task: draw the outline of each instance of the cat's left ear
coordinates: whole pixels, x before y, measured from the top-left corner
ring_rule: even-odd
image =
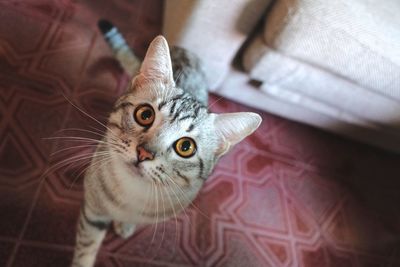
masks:
[[[166,83],[174,83],[172,67],[169,49],[168,43],[164,37],[160,35],[155,38],[151,43],[148,49],[140,69],[139,79],[150,80],[158,79]]]
[[[262,121],[261,116],[255,113],[249,112],[238,112],[240,113],[235,113],[215,114],[216,116],[214,121],[214,125],[218,136],[220,140],[219,143],[219,147],[217,151],[217,155],[221,156],[226,153],[235,145],[241,141],[246,137],[254,132],[258,128]]]

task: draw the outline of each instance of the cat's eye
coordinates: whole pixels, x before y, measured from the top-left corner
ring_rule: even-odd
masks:
[[[196,144],[193,139],[192,139],[188,137],[183,137],[179,139],[174,143],[174,149],[177,154],[182,157],[187,158],[191,157],[192,156],[196,153]]]
[[[145,104],[136,108],[134,112],[134,118],[136,122],[140,125],[144,127],[148,127],[151,126],[155,119],[155,113],[153,109],[150,105],[146,104]]]

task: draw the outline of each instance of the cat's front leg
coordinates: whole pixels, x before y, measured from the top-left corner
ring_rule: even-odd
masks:
[[[72,263],[71,267],[92,267],[95,262],[97,253],[102,242],[106,234],[106,232],[111,221],[111,220],[103,216],[98,215],[92,211],[90,209],[88,206],[84,205],[81,209],[77,232],[75,249]]]

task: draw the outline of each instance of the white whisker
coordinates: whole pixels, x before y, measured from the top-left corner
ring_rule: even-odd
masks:
[[[80,148],[90,148],[97,147],[97,144],[88,144],[86,145],[82,145],[69,147],[62,149],[56,151],[50,154],[50,156],[53,156],[64,151]]]
[[[154,241],[158,225],[158,204],[159,200],[158,199],[158,194],[157,185],[155,182],[156,203],[156,219],[155,228],[151,242],[151,245]]]
[[[174,214],[175,224],[175,242],[174,242],[175,244],[174,251],[177,245],[178,226],[177,214],[176,213],[175,208],[170,195],[169,195],[168,191],[164,186],[163,188],[168,198],[170,205],[170,206],[172,209]],[[168,184],[168,181],[167,182]]]
[[[186,212],[185,208],[182,204],[180,200],[181,200],[177,194],[175,193],[177,193],[172,187],[171,190],[175,196],[178,201],[179,205],[180,205],[183,212],[187,218],[190,225],[191,225],[190,218]],[[172,180],[171,176],[170,178],[169,175],[166,174],[167,177],[169,181],[173,181]]]
[[[108,127],[104,124],[100,122],[100,121],[96,119],[92,116],[80,108],[76,105],[62,93],[63,97],[74,107],[77,109],[82,113],[96,122],[100,125],[107,129],[107,130],[117,138],[119,137]]]
[[[162,246],[163,238],[164,240],[165,230],[166,213],[165,206],[165,202],[163,194],[161,191],[161,189],[165,186],[161,185],[160,186],[160,193],[163,209],[163,230],[162,234],[161,241],[157,250],[158,251]]]
[[[101,163],[107,163],[111,161],[112,157],[110,156],[103,158],[93,163],[93,162],[88,166],[81,171],[76,177],[71,184],[69,188],[69,190],[71,190],[76,181],[80,178],[79,177],[91,167],[93,167],[92,168]]]
[[[180,186],[174,181],[172,177],[171,177],[167,174],[166,174],[170,180],[176,187],[180,191],[182,196],[188,201],[190,206],[193,206],[195,210],[196,210],[202,215],[208,219],[210,219],[211,218],[207,215],[198,207],[189,199],[186,196],[184,192]]]

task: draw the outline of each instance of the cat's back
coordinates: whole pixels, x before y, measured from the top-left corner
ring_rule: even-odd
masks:
[[[186,49],[180,47],[174,46],[170,50],[173,72],[174,79],[177,86],[183,89],[192,95],[200,102],[205,106],[207,106],[208,100],[208,86],[202,62],[196,54]]]

